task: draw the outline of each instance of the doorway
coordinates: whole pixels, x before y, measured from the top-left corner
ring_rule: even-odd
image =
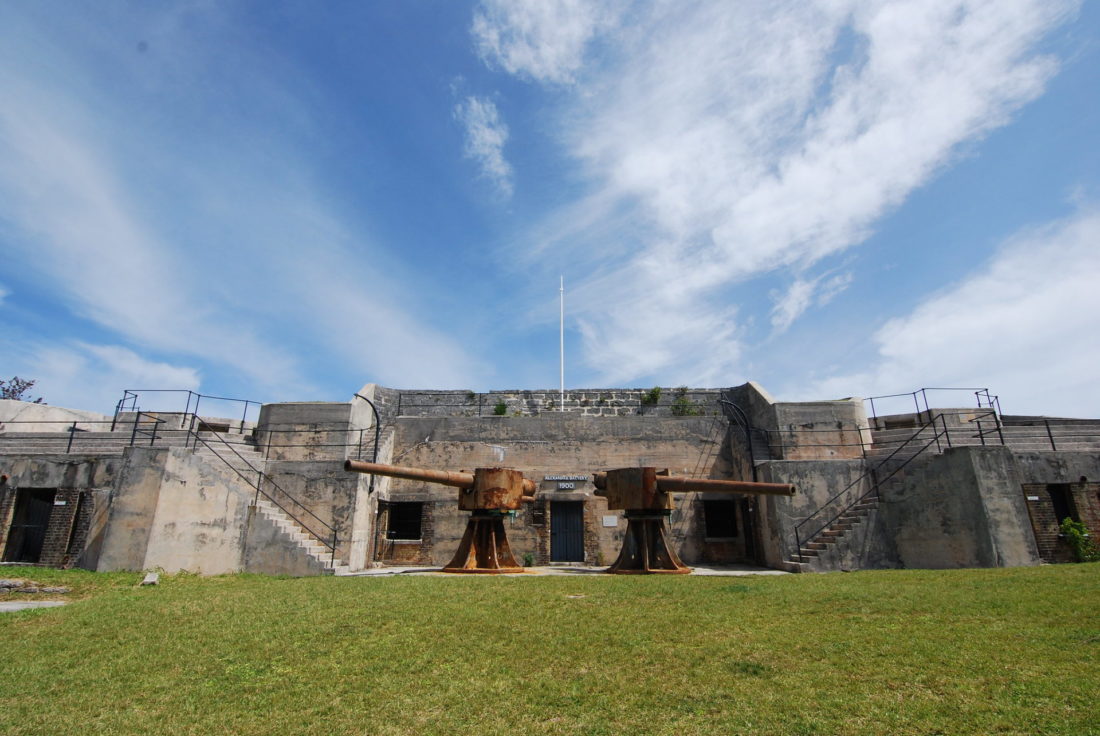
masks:
[[[550,524],[550,562],[584,562],[583,501],[551,501],[550,506],[551,515]]]
[[[47,528],[54,501],[55,489],[17,489],[13,517],[7,540],[3,561],[10,562],[39,563]]]

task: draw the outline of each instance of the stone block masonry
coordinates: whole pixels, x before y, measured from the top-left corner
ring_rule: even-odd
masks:
[[[681,387],[655,389],[600,389],[566,390],[563,403],[560,391],[552,390],[475,392],[459,390],[437,391],[399,391],[395,408],[392,397],[388,399],[390,408],[398,415],[407,417],[458,416],[535,416],[547,414],[566,414],[595,417],[635,416],[640,415],[665,417],[682,416],[710,416],[722,414],[718,401],[722,394],[721,389],[689,389]]]

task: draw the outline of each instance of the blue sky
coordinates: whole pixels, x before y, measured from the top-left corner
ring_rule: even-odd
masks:
[[[990,386],[1007,412],[1099,416],[1100,318],[1100,9],[1063,1],[637,3],[534,0],[527,2],[37,2],[0,4],[0,373],[38,379],[36,391],[53,404],[108,411],[125,388],[182,388],[257,400],[345,400],[366,381],[402,388],[554,388],[558,382],[558,276],[566,283],[566,386],[729,386],[756,379],[782,401],[891,393],[927,386]]]

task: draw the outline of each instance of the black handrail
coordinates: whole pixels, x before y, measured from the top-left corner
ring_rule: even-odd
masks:
[[[920,455],[934,443],[938,444],[940,437],[947,433],[946,420],[942,414],[937,414],[918,428],[912,436],[892,451],[888,456],[866,471],[826,501],[813,513],[794,526],[796,553],[800,562],[804,562],[803,543],[800,530],[809,521],[823,512],[836,500],[870,476],[873,486],[868,492],[861,495],[806,537],[805,543],[809,544],[821,533],[827,529],[838,519],[851,509],[873,494],[878,494],[882,484],[890,479],[916,457]],[[934,428],[937,420],[942,423],[943,432],[935,431],[933,437],[886,476],[880,479],[877,471],[892,460],[907,445],[918,438],[928,428]]]
[[[222,441],[249,469],[257,474],[257,480],[254,484],[240,469],[236,467],[227,459],[218,453],[216,449],[196,432],[194,434],[195,442],[200,442],[247,483],[255,488],[257,495],[262,495],[281,510],[290,518],[315,538],[321,544],[330,550],[331,554],[330,561],[334,562],[338,539],[337,529],[320,518],[307,507],[291,495],[263,471],[254,466],[229,443],[216,433],[212,435]],[[278,491],[316,520],[322,527],[331,532],[332,536],[331,544],[325,540],[324,536],[316,532],[305,523],[299,519],[273,497],[262,489],[265,482]]]
[[[247,416],[251,406],[262,406],[262,402],[237,398],[206,395],[188,389],[124,389],[123,396],[116,404],[114,416],[116,420],[119,414],[125,410],[138,411],[137,402],[140,394],[159,393],[167,393],[186,394],[185,408],[182,414],[198,414],[198,409],[202,399],[231,402],[244,404],[240,426],[242,433],[247,422]],[[192,399],[195,403],[192,408]]]
[[[380,416],[376,406],[370,399],[356,392],[354,396],[367,402],[372,410],[374,417],[374,425],[375,433],[374,444],[371,462],[377,462],[378,444],[379,446],[381,423]],[[368,496],[374,492],[375,474],[369,474]],[[362,442],[361,438],[362,434],[362,430],[360,430],[360,435],[359,452],[356,459],[361,459]],[[480,403],[479,405],[479,415],[480,413]]]
[[[749,455],[753,482],[758,482],[758,471],[756,465],[752,437],[752,431],[765,432],[764,439],[770,445],[770,439],[767,435],[766,430],[755,428],[745,412],[736,403],[720,397],[718,402],[723,409],[728,408],[730,412],[725,412],[728,418],[736,422],[742,430]]]
[[[957,387],[924,387],[914,391],[870,397],[863,399],[871,406],[871,418],[878,418],[874,402],[877,400],[910,396],[914,403],[915,413],[919,414],[923,412],[930,413],[931,409],[928,401],[927,392],[932,391],[961,391],[972,392],[976,398],[978,408],[988,408],[993,409],[1000,413],[999,397],[990,393],[989,388]],[[921,407],[922,400],[924,407],[922,411]]]

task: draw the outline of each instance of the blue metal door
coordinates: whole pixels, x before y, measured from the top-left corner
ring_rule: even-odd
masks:
[[[583,501],[551,501],[550,533],[550,562],[584,562]]]

